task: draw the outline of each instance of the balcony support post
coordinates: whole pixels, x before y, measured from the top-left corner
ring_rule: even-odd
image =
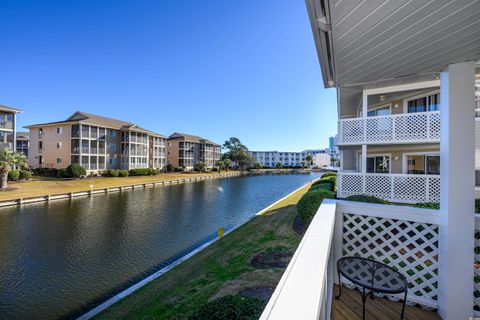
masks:
[[[440,86],[441,104],[441,134],[440,145],[441,167],[441,184],[440,209],[441,216],[439,250],[439,312],[443,320],[464,319],[469,319],[473,313],[474,274],[473,270],[474,258],[474,152],[475,148],[474,141],[475,134],[474,115],[474,62],[462,62],[449,65],[441,74]]]

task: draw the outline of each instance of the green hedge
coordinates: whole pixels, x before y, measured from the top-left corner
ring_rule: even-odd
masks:
[[[480,199],[476,199],[475,202],[475,213],[480,213]]]
[[[189,317],[189,320],[258,320],[267,304],[262,300],[251,297],[246,297],[238,295],[230,295],[215,300],[206,304],[202,307],[193,315]]]
[[[8,180],[11,181],[16,181],[18,180],[20,176],[20,172],[17,170],[10,170],[8,173]]]
[[[331,199],[335,198],[333,192],[321,188],[319,189],[312,189],[307,192],[299,201],[297,207],[297,212],[304,225],[308,226],[316,213],[322,202],[326,198]]]
[[[351,195],[353,196],[348,196],[345,200],[361,202],[370,203],[385,204],[389,204],[389,202],[385,200],[373,196],[361,195]]]
[[[151,175],[155,175],[159,172],[155,169],[151,168],[138,168],[136,169],[132,169],[129,171],[129,175],[132,176],[142,176]]]
[[[127,170],[119,170],[119,175],[117,176],[122,177],[128,177],[129,175],[129,171]]]
[[[321,182],[313,185],[312,186],[310,190],[316,190],[321,189],[330,191],[334,191],[332,183],[325,182]]]
[[[74,178],[78,178],[86,175],[86,170],[80,165],[75,163],[70,165],[66,168],[66,176],[69,177]]]
[[[27,180],[31,178],[32,174],[30,171],[26,170],[20,170],[19,173],[19,179],[22,180]]]
[[[336,177],[337,176],[337,172],[327,172],[323,174],[322,177],[322,178],[326,178],[332,176]]]
[[[435,202],[429,202],[427,203],[417,203],[413,206],[420,208],[431,209],[439,210],[440,208],[440,204]]]

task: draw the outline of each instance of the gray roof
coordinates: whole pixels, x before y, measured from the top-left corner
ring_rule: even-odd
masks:
[[[166,137],[162,135],[154,132],[140,127],[133,123],[115,119],[106,117],[84,112],[78,111],[63,121],[54,122],[38,124],[30,125],[24,128],[29,128],[42,126],[59,124],[66,123],[76,123],[80,122],[82,123],[104,127],[119,130],[130,130],[137,131],[157,136]]]
[[[14,113],[18,113],[23,112],[22,110],[15,108],[0,104],[0,110],[5,111],[13,112]]]
[[[207,139],[203,138],[199,136],[187,134],[176,132],[175,132],[169,136],[168,139],[170,140],[179,139],[191,142],[201,143],[205,143],[212,144],[217,146],[221,146],[220,145]]]

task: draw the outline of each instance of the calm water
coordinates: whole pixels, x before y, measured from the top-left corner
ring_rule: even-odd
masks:
[[[37,319],[70,318],[80,315],[135,282],[145,277],[215,236],[218,227],[230,228],[246,221],[258,211],[316,177],[316,174],[288,174],[284,175],[265,175],[214,180],[101,195],[84,198],[0,209],[0,319]]]

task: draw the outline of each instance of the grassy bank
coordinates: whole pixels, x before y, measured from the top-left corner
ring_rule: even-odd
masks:
[[[21,198],[40,196],[59,193],[77,192],[89,190],[92,184],[94,189],[109,188],[135,184],[192,178],[213,175],[219,173],[164,173],[159,175],[147,176],[111,177],[88,178],[76,180],[69,180],[53,178],[39,177],[34,177],[32,180],[24,182],[9,182],[9,189],[4,191],[0,191],[0,200],[9,200]],[[222,173],[226,173],[224,170]]]
[[[187,319],[208,302],[227,295],[236,294],[245,289],[263,287],[273,289],[280,279],[284,271],[284,267],[260,268],[252,266],[251,259],[262,253],[289,252],[293,254],[301,239],[300,235],[293,231],[292,227],[296,213],[296,204],[302,195],[309,189],[308,185],[276,205],[268,211],[252,220],[173,269],[161,277],[123,299],[96,317],[98,319]]]

